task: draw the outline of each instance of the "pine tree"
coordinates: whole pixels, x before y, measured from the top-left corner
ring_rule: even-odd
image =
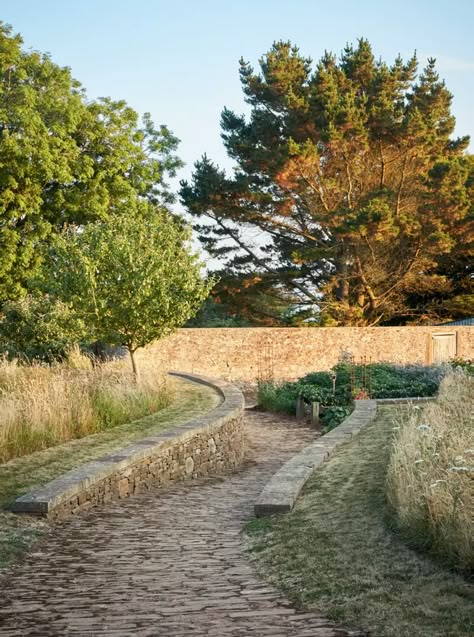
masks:
[[[280,284],[297,295],[301,304],[316,308],[321,324],[368,325],[432,319],[440,313],[439,294],[445,300],[456,293],[456,286],[443,264],[453,254],[472,261],[473,229],[469,184],[470,158],[464,154],[469,138],[452,139],[455,122],[450,110],[452,96],[437,74],[433,59],[419,76],[416,55],[405,62],[399,57],[390,65],[375,59],[370,44],[362,38],[356,47],[346,46],[340,59],[327,52],[315,66],[288,42],[277,42],[260,61],[260,74],[241,59],[240,74],[246,101],[252,107],[249,119],[224,108],[221,121],[222,136],[228,154],[235,162],[234,174],[229,177],[205,156],[197,163],[190,183],[182,182],[181,199],[196,220],[195,227],[205,248],[234,274],[277,277]]]

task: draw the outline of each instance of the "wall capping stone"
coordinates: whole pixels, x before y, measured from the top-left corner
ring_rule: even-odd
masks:
[[[435,400],[432,398],[397,398],[393,399],[361,400],[355,401],[354,411],[338,426],[326,434],[318,438],[288,461],[276,472],[265,486],[254,506],[255,517],[261,517],[290,512],[293,508],[298,497],[305,484],[316,469],[336,450],[338,446],[348,441],[374,420],[377,413],[377,406],[414,403],[423,403]]]
[[[242,418],[245,398],[239,389],[227,382],[189,373],[171,372],[175,376],[211,387],[221,395],[223,401],[208,413],[162,433],[139,440],[122,449],[81,465],[44,485],[16,499],[11,508],[13,512],[60,518],[68,516],[115,499],[124,497],[145,489],[172,481],[198,477],[236,466],[242,461],[244,449],[243,443]]]

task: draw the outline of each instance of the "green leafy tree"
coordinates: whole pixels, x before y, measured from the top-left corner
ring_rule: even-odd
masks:
[[[140,121],[136,112],[123,101],[114,101],[107,98],[89,102],[80,84],[72,78],[69,69],[59,67],[47,55],[22,50],[22,38],[12,34],[11,28],[0,23],[0,303],[21,296],[27,289],[26,279],[39,269],[41,258],[40,246],[68,225],[80,225],[104,219],[111,215],[139,213],[138,196],[156,204],[168,202],[172,197],[166,183],[166,175],[173,176],[182,162],[174,155],[178,141],[164,125],[156,130],[148,114]]]
[[[0,352],[8,357],[27,361],[38,360],[51,363],[66,356],[69,348],[84,336],[84,326],[67,305],[46,295],[39,296],[27,295],[17,300],[4,303],[0,317]]]
[[[451,95],[436,73],[434,59],[418,76],[416,56],[406,62],[399,57],[390,65],[375,59],[368,41],[361,39],[357,47],[347,46],[339,59],[327,52],[315,67],[288,42],[277,42],[260,61],[260,74],[242,60],[239,72],[246,100],[252,109],[248,119],[224,108],[221,121],[222,138],[236,169],[229,177],[206,157],[196,163],[191,182],[182,182],[181,195],[184,204],[196,220],[195,227],[204,246],[212,256],[223,260],[227,270],[236,276],[276,276],[281,285],[298,296],[300,303],[318,311],[320,324],[374,325],[393,322],[420,321],[436,316],[440,303],[459,293],[451,276],[453,256],[472,264],[474,231],[472,211],[472,158],[464,154],[469,138],[452,139],[455,121],[450,111]],[[472,287],[472,275],[466,272],[468,285]]]
[[[58,237],[46,260],[45,278],[47,289],[61,301],[67,304],[83,322],[90,337],[109,344],[125,346],[130,354],[134,373],[138,380],[135,351],[153,341],[169,334],[196,313],[214,283],[212,277],[205,281],[201,276],[201,265],[197,257],[189,251],[190,230],[164,210],[159,210],[141,201],[142,215],[139,223],[131,216],[123,215],[85,226],[83,232],[72,228]]]

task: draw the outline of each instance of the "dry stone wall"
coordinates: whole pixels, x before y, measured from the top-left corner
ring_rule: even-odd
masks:
[[[153,487],[159,487],[173,481],[182,481],[218,473],[235,468],[241,463],[244,455],[243,413],[244,401],[241,391],[224,381],[211,381],[201,377],[191,377],[179,374],[190,379],[208,384],[221,392],[223,403],[207,414],[157,436],[138,441],[118,453],[108,455],[86,464],[69,472],[38,489],[17,499],[12,507],[13,511],[46,516],[52,519],[63,519],[96,506],[103,505],[113,500],[124,498]]]
[[[260,378],[295,379],[311,371],[329,369],[344,356],[352,355],[358,358],[365,356],[375,361],[384,361],[402,364],[429,364],[433,362],[433,345],[435,336],[441,334],[455,334],[457,357],[474,358],[474,327],[464,326],[423,327],[411,327],[270,328],[189,328],[180,330],[172,336],[157,342],[138,353],[143,363],[152,360],[166,370],[177,369],[194,373],[200,373],[231,380],[252,382]]]

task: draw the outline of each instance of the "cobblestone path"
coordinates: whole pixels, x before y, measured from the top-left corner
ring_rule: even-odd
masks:
[[[217,637],[342,637],[350,633],[335,628],[323,618],[311,613],[299,613],[273,589],[257,578],[242,549],[241,536],[243,525],[251,517],[253,504],[265,482],[283,462],[311,440],[315,434],[304,428],[297,428],[287,419],[247,411],[248,459],[242,468],[229,476],[192,482],[146,493],[79,516],[53,528],[37,545],[34,552],[0,584],[0,636],[59,637],[67,636],[174,637],[212,636]]]

